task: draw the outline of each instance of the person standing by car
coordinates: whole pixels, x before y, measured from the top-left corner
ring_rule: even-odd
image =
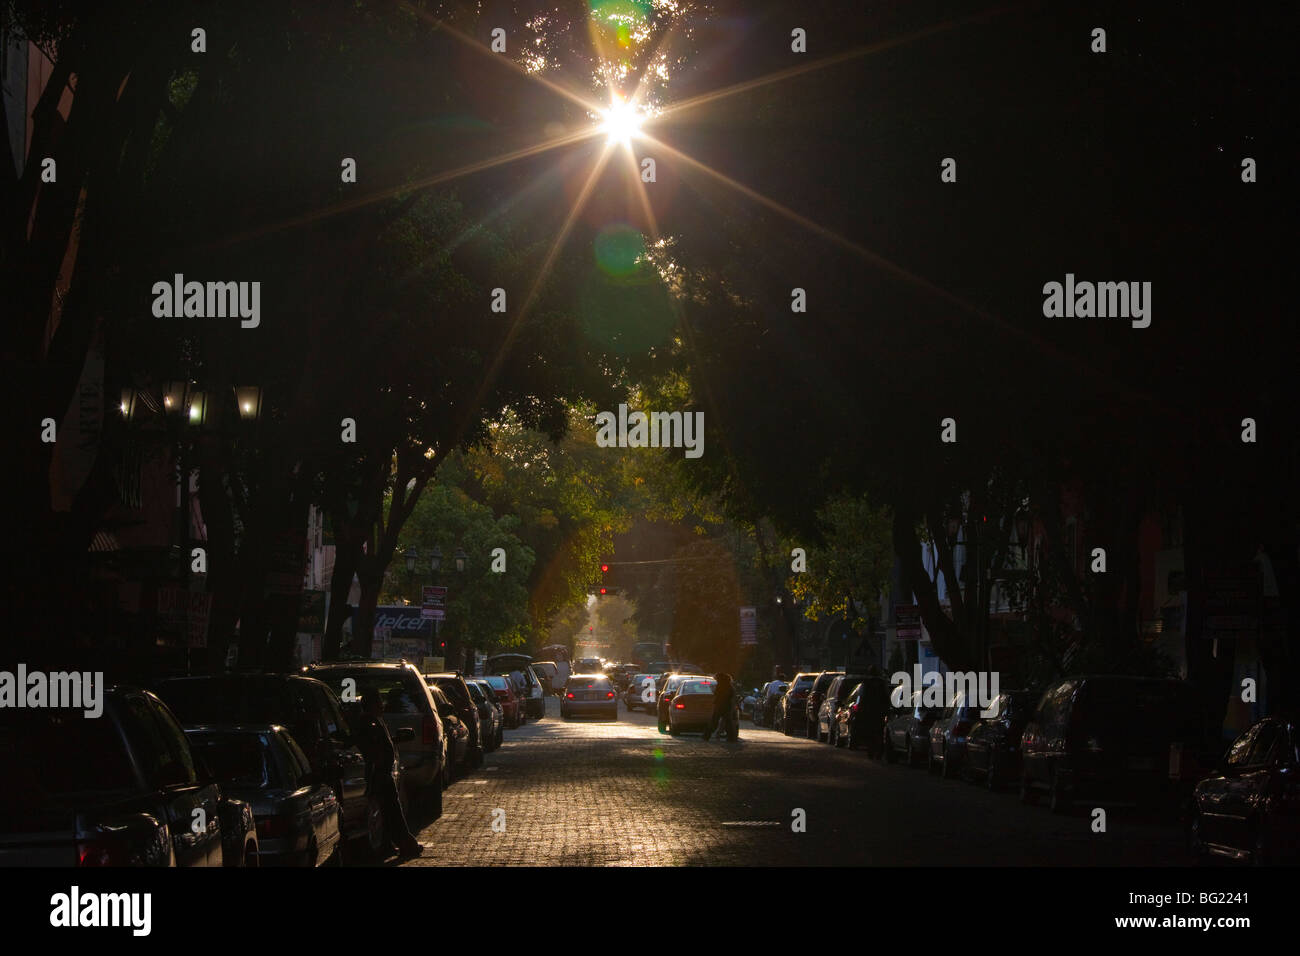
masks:
[[[713,711],[709,726],[703,736],[706,741],[713,735],[721,730],[730,732],[732,712],[736,706],[734,685],[731,676],[726,673],[719,673],[715,675],[715,685],[713,705]],[[738,729],[736,733],[731,739],[738,739]]]
[[[367,776],[372,793],[382,805],[387,838],[401,860],[410,859],[421,855],[424,848],[410,831],[400,804],[396,787],[392,779],[391,768],[396,756],[396,748],[382,719],[383,702],[378,692],[364,694],[362,702],[363,718],[357,734],[358,743],[367,763]]]

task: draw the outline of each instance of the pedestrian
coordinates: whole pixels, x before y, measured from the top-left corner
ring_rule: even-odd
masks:
[[[378,690],[363,694],[362,703],[363,716],[357,734],[358,743],[366,762],[367,777],[371,794],[379,801],[383,811],[389,850],[387,855],[396,852],[401,860],[419,857],[425,848],[410,831],[401,806],[391,772],[396,755],[396,748],[382,719],[383,701]]]
[[[706,741],[713,735],[724,729],[732,740],[738,739],[738,728],[732,733],[733,711],[735,707],[735,695],[734,682],[728,673],[717,673],[715,677],[715,685],[712,714],[709,726],[703,736]]]

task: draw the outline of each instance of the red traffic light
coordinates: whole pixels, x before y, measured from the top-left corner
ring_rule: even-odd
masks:
[[[606,563],[602,563],[601,568],[602,573],[605,573],[609,571],[609,565]]]
[[[607,589],[605,587],[601,587],[598,592],[602,595],[604,595],[607,593]]]

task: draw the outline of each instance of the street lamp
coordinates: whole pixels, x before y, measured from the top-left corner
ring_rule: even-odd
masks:
[[[440,569],[442,557],[442,552],[439,546],[435,544],[430,557],[430,563],[431,571],[436,574]]]
[[[135,416],[138,403],[138,392],[133,388],[123,388],[121,395],[120,412],[126,421],[131,421]]]
[[[465,572],[466,560],[467,556],[463,549],[457,548],[454,558],[457,572]]]
[[[412,589],[413,576],[418,558],[418,551],[413,547],[408,547],[404,552],[405,563],[408,574],[408,594]]]
[[[255,421],[260,417],[262,400],[262,390],[257,386],[234,386],[233,389],[240,418],[245,421]]]

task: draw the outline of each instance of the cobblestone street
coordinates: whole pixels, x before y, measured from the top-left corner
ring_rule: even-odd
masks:
[[[1177,829],[1134,818],[1135,811],[1108,807],[1108,833],[1093,834],[1085,807],[1066,817],[1053,816],[1042,806],[1021,806],[1013,790],[992,793],[959,780],[941,780],[922,769],[874,762],[863,752],[852,752],[742,723],[739,742],[704,741],[697,733],[674,738],[657,732],[653,716],[620,708],[618,723],[585,718],[562,721],[553,698],[546,718],[507,733],[504,746],[448,789],[440,821],[413,820],[429,850],[404,866],[473,865],[582,866],[697,865],[1184,865]],[[806,833],[791,832],[796,808],[806,811]],[[505,810],[505,832],[493,832],[493,810]]]

